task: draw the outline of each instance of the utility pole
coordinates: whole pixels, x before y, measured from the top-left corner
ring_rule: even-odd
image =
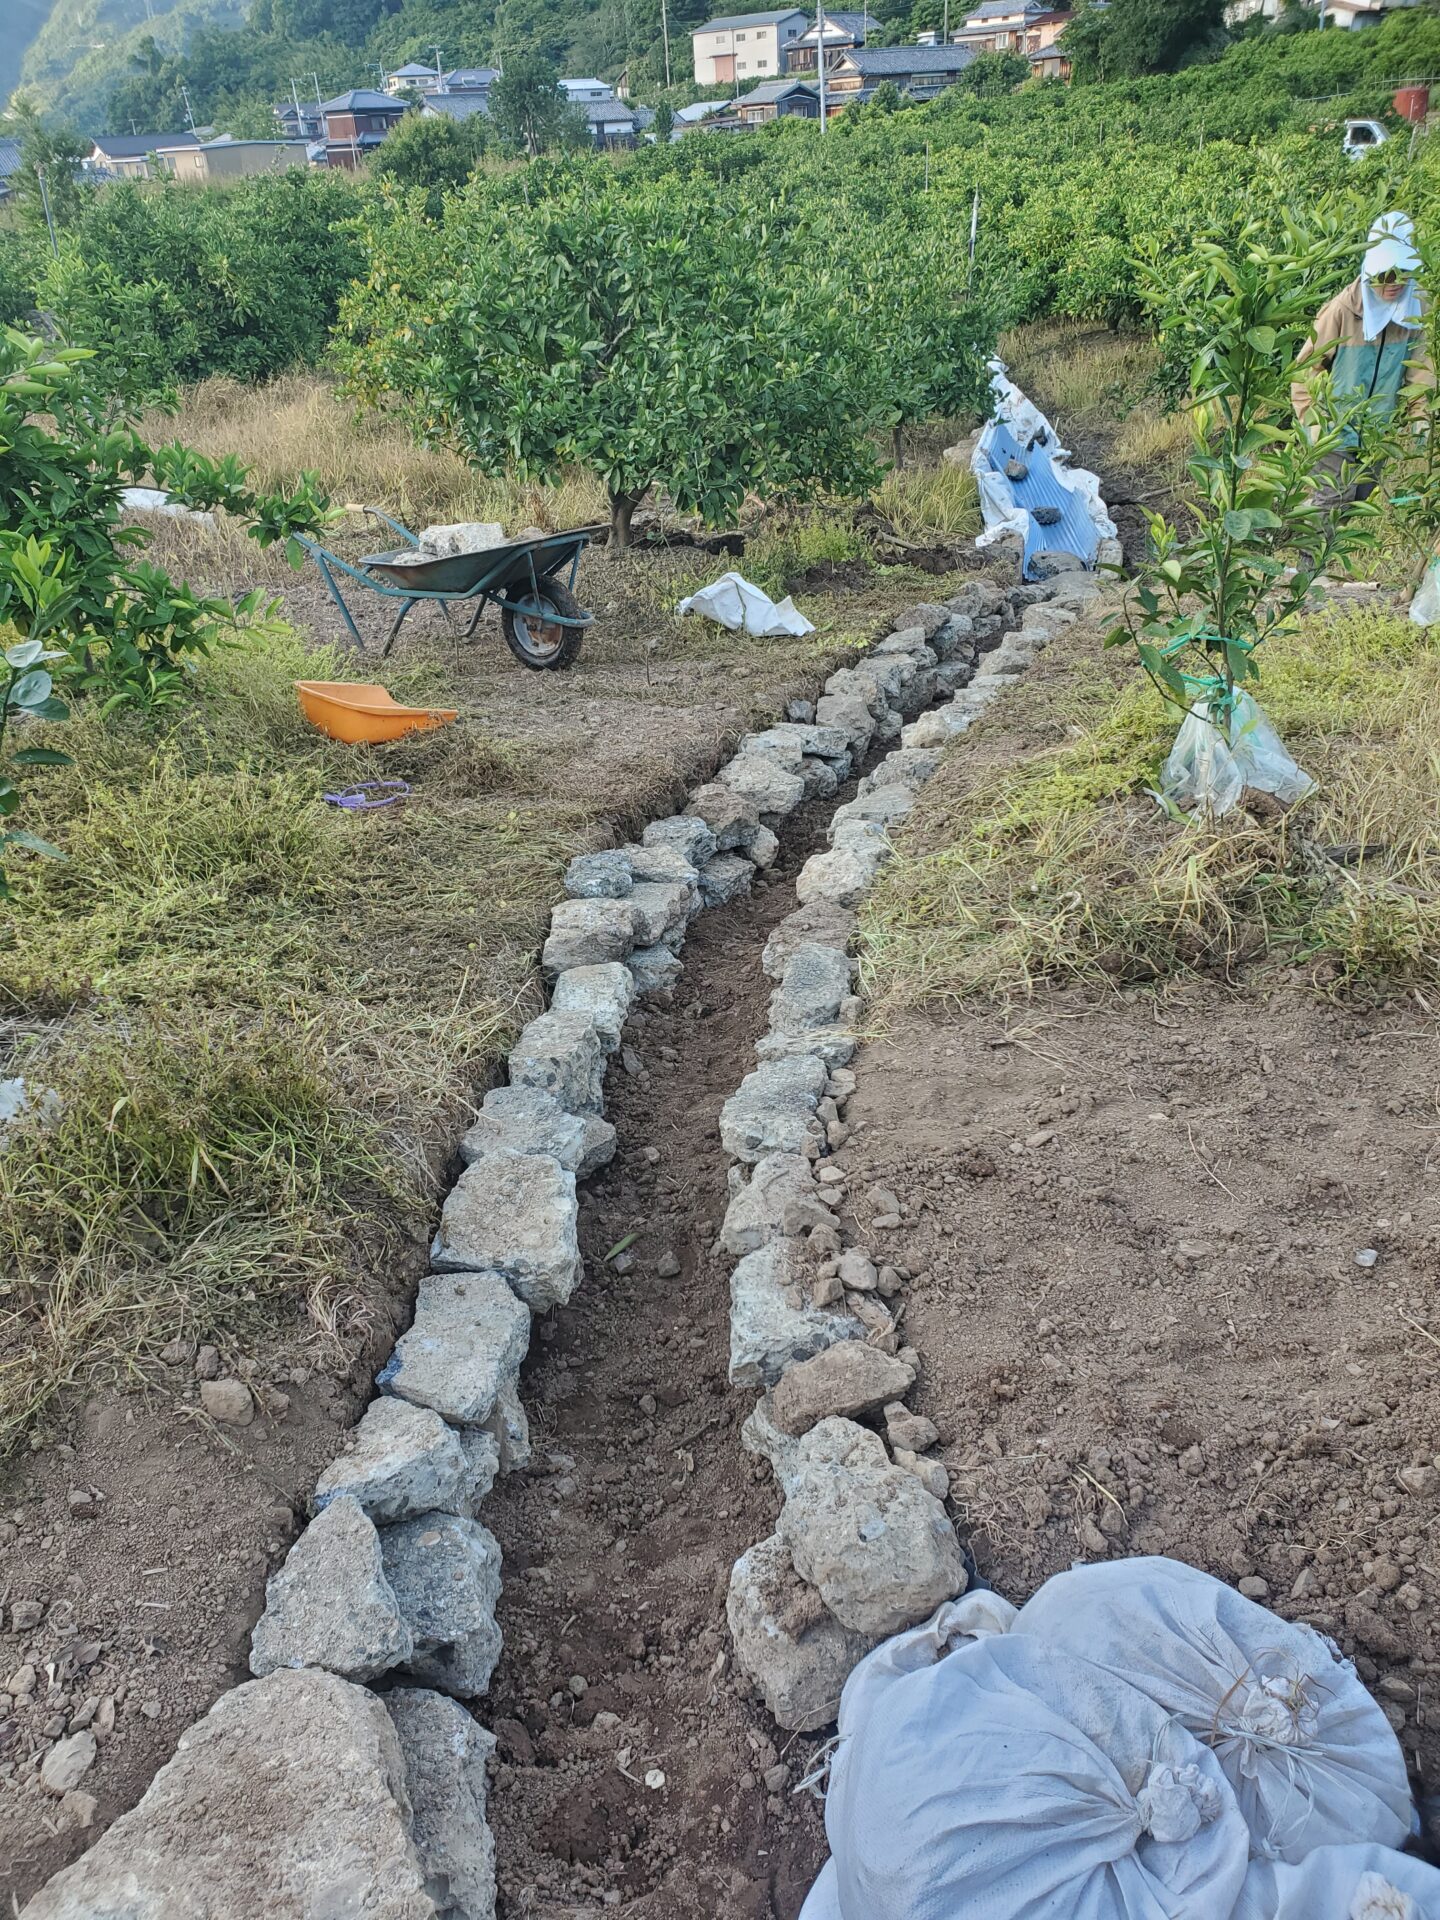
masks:
[[[183,83],[181,87],[182,98],[184,102],[187,120],[192,134],[196,130],[194,117],[188,93],[188,88]]]
[[[44,167],[38,164],[35,169],[39,185],[43,209],[53,254],[58,261],[58,244],[49,200]]]
[[[437,93],[446,91],[443,84],[442,61],[442,49],[435,45],[432,49],[435,56],[436,89]]]
[[[323,103],[320,86],[317,73],[312,72],[311,77],[314,88],[317,108],[322,107]]]
[[[980,199],[978,187],[973,192],[969,242],[969,273],[967,283],[973,280],[974,264],[978,231],[978,218]]]
[[[821,133],[825,134],[827,130],[826,63],[823,29],[824,17],[823,0],[817,0],[816,23],[817,51],[817,68],[819,83],[819,110]]]
[[[671,85],[671,75],[670,46],[668,32],[668,17],[667,0],[660,0],[664,62],[665,84],[667,90]]]

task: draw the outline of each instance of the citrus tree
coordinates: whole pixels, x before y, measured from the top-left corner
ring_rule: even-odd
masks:
[[[824,264],[808,281],[773,270],[763,223],[701,181],[620,179],[603,162],[535,168],[517,180],[478,182],[446,203],[441,223],[422,232],[413,204],[394,204],[370,227],[370,278],[346,300],[342,313],[348,388],[364,402],[398,405],[422,433],[446,438],[483,471],[545,481],[572,464],[592,471],[607,487],[613,543],[627,545],[633,512],[654,489],[662,489],[676,507],[715,522],[733,513],[747,494],[800,496],[824,487],[862,487],[875,473],[851,379],[856,363],[853,339],[843,338],[846,310],[824,296]]]

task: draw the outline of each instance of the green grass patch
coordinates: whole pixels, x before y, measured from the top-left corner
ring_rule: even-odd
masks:
[[[1029,994],[1042,982],[1141,980],[1188,972],[1304,966],[1323,982],[1377,991],[1440,979],[1440,842],[1432,819],[1440,756],[1432,718],[1440,708],[1440,654],[1420,630],[1390,614],[1316,617],[1302,632],[1266,647],[1261,698],[1285,741],[1318,783],[1317,791],[1280,820],[1261,821],[1240,810],[1225,821],[1172,822],[1148,796],[1178,720],[1120,656],[1101,657],[1095,641],[1081,641],[1067,677],[1045,677],[1011,697],[1008,719],[1053,742],[994,765],[958,753],[931,787],[863,916],[863,964],[868,990],[881,1004],[904,1005]]]

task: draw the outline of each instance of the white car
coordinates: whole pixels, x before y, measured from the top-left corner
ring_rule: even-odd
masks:
[[[1348,159],[1356,159],[1375,149],[1387,140],[1388,134],[1382,123],[1372,119],[1350,119],[1345,122],[1343,150]]]

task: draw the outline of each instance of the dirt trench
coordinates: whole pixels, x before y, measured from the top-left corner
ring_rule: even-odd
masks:
[[[672,1004],[632,1016],[606,1082],[607,1113],[620,1134],[617,1158],[583,1195],[580,1226],[587,1280],[569,1306],[539,1325],[521,1385],[535,1448],[531,1471],[498,1484],[483,1516],[504,1549],[503,1656],[483,1711],[499,1742],[491,1805],[504,1919],[562,1920],[614,1911],[638,1920],[794,1920],[825,1853],[820,1802],[795,1791],[819,1738],[780,1735],[732,1664],[724,1601],[734,1559],[772,1529],[779,1502],[767,1469],[742,1450],[738,1431],[751,1402],[728,1388],[729,1264],[711,1252],[729,1196],[717,1121],[721,1105],[755,1064],[753,1045],[767,1025],[771,983],[759,964],[768,931],[795,906],[793,878],[853,786],[794,815],[768,882],[743,901],[702,914],[693,924]]]

